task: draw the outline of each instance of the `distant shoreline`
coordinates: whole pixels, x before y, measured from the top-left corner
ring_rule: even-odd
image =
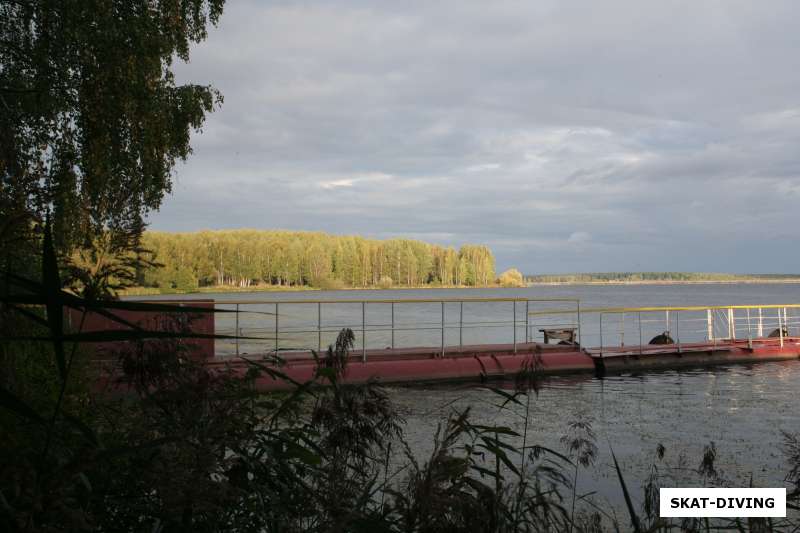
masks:
[[[710,284],[800,284],[800,278],[788,278],[786,279],[741,279],[719,280],[621,280],[617,281],[613,280],[595,281],[564,281],[542,282],[528,282],[527,287],[546,286],[577,285],[687,285]]]
[[[158,288],[144,287],[133,287],[119,291],[119,296],[179,295],[192,294],[235,293],[268,292],[294,292],[317,291],[344,291],[367,290],[409,290],[432,289],[497,289],[526,288],[525,286],[515,287],[506,287],[499,285],[475,286],[458,285],[440,286],[420,285],[422,286],[403,286],[381,287],[377,286],[361,287],[347,287],[325,288],[305,286],[254,286],[245,288],[225,286],[202,287],[189,291],[173,289],[164,291]]]
[[[424,285],[420,286],[366,287],[354,287],[324,288],[305,286],[255,286],[246,288],[221,286],[207,287],[201,287],[195,290],[185,291],[173,289],[165,291],[157,288],[141,287],[133,287],[119,292],[119,296],[142,296],[229,293],[275,292],[335,291],[376,290],[420,290],[449,289],[501,289],[530,288],[552,286],[628,286],[651,285],[716,285],[723,284],[727,285],[736,284],[800,284],[800,278],[788,278],[786,279],[745,279],[723,280],[639,280],[573,281],[529,282],[523,287],[506,287],[498,285],[478,286],[434,286]]]

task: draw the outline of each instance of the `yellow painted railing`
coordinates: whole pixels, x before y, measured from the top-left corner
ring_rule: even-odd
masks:
[[[681,311],[687,311],[726,310],[731,309],[742,310],[747,309],[754,310],[761,309],[800,308],[800,304],[753,304],[749,305],[683,306],[657,306],[635,307],[611,307],[581,308],[581,313],[625,313],[648,312]],[[530,316],[537,315],[560,314],[573,312],[568,310],[551,309],[530,312]]]
[[[626,318],[631,318],[634,327],[627,326],[628,335],[638,333],[638,346],[649,341],[643,336],[642,323],[664,324],[664,334],[670,338],[674,335],[680,352],[681,338],[681,330],[691,326],[691,322],[704,322],[703,329],[693,331],[689,333],[703,333],[706,341],[734,341],[746,338],[750,343],[755,338],[774,336],[783,347],[785,337],[790,336],[790,328],[800,326],[800,317],[790,315],[789,310],[800,309],[800,304],[786,304],[708,305],[675,306],[609,307],[581,307],[581,313],[586,323],[596,322],[597,333],[585,332],[584,337],[598,337],[601,353],[605,342],[610,338],[620,339],[613,346],[625,346]],[[562,315],[571,312],[560,309],[533,310],[529,314],[533,317],[541,317],[551,315]],[[604,315],[615,315],[619,318],[604,321]],[[716,333],[720,324],[724,332],[721,336]],[[654,314],[664,313],[663,318],[652,318]],[[697,317],[697,312],[706,314],[702,317]],[[593,315],[597,320],[590,320]]]
[[[391,303],[425,303],[496,302],[579,302],[578,298],[536,298],[514,297],[468,297],[466,298],[409,298],[387,299],[320,299],[270,300],[217,300],[216,303],[221,305],[236,304],[248,305],[261,304],[265,305],[282,304],[361,304],[362,302],[367,304],[378,303],[386,304]]]

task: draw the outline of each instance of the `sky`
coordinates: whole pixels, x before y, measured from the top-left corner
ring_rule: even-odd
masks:
[[[527,273],[622,271],[800,272],[800,247],[795,246],[800,192],[800,3],[792,1],[545,1],[322,1],[278,2],[229,0],[218,27],[211,29],[207,40],[193,48],[190,63],[174,65],[179,83],[213,84],[224,96],[224,102],[192,139],[194,154],[176,167],[173,192],[150,218],[152,229],[175,231],[233,228],[316,230],[378,238],[409,237],[446,245],[485,243],[496,253],[498,271],[513,266]]]

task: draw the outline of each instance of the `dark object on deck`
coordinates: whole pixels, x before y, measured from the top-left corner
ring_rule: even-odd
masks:
[[[784,326],[783,327],[774,329],[773,331],[769,333],[768,337],[773,338],[786,337],[790,336],[788,334],[788,328]],[[781,334],[781,329],[782,331],[782,335]]]
[[[576,340],[576,328],[564,328],[560,329],[542,329],[538,330],[544,335],[544,344],[549,344],[550,339],[559,340],[558,345],[577,345]]]
[[[675,343],[674,339],[670,335],[670,331],[666,331],[661,334],[656,336],[650,340],[649,345],[665,344],[673,344]]]

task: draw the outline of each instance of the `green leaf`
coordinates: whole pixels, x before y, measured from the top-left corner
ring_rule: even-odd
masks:
[[[480,474],[490,477],[494,479],[498,477],[498,474],[493,470],[483,467],[476,465],[471,465],[471,468]]]
[[[503,406],[510,402],[514,403],[521,406],[523,405],[521,401],[517,398],[517,394],[512,394],[495,387],[482,387],[504,398],[505,400],[502,405]]]
[[[47,319],[49,326],[57,364],[62,381],[66,379],[67,372],[63,341],[63,305],[61,296],[61,283],[55,251],[53,245],[49,219],[45,224],[43,246],[42,284],[46,300]]]
[[[180,440],[177,436],[169,436],[156,439],[136,445],[128,446],[120,446],[106,449],[99,453],[95,458],[99,461],[110,460],[114,458],[152,449],[156,449],[166,444],[176,442]]]
[[[262,371],[274,379],[288,382],[295,386],[298,390],[310,386],[310,384],[303,384],[289,377],[289,376],[273,367],[264,364],[260,362],[242,358],[246,363],[252,367]]]
[[[622,473],[612,447],[610,446],[613,461],[623,493],[626,505],[629,512],[633,528],[636,533],[641,531],[640,523],[634,507]]]
[[[571,459],[563,454],[552,449],[544,446],[538,445],[525,446],[525,450],[526,449],[540,450],[557,457],[569,464],[574,465]]]
[[[8,294],[0,296],[0,303],[11,305],[46,305],[46,300],[43,296],[36,294]]]
[[[504,426],[493,426],[473,424],[470,427],[484,433],[500,434],[512,436],[520,436],[520,434],[514,430],[508,427]]]
[[[41,423],[45,421],[36,411],[15,395],[1,386],[0,387],[0,406],[4,407],[26,418]]]
[[[22,287],[40,296],[42,286],[38,283],[16,274],[10,271],[5,271],[4,275],[9,281],[20,287]],[[41,303],[45,303],[43,299]]]
[[[36,314],[31,312],[24,308],[13,304],[9,304],[9,307],[18,313],[33,321],[42,326],[48,327],[48,323],[46,319]]]
[[[499,459],[513,472],[518,475],[520,475],[518,468],[512,463],[505,452],[500,448],[502,447],[496,444],[501,444],[498,442],[492,442],[488,439],[484,439],[484,445],[478,445],[483,447],[492,453],[495,457]]]
[[[77,476],[88,492],[92,492],[92,486],[87,476],[83,472],[79,472]]]
[[[305,447],[295,442],[288,441],[287,444],[287,452],[293,457],[308,465],[312,466],[319,465],[322,461],[321,456]]]
[[[333,368],[321,367],[317,367],[316,372],[317,377],[326,379],[331,382],[334,382],[336,379],[336,370]]]
[[[99,447],[99,442],[96,435],[92,429],[88,427],[85,423],[76,417],[67,413],[62,413],[62,416],[72,425],[79,430],[86,439],[92,444],[96,447]]]

